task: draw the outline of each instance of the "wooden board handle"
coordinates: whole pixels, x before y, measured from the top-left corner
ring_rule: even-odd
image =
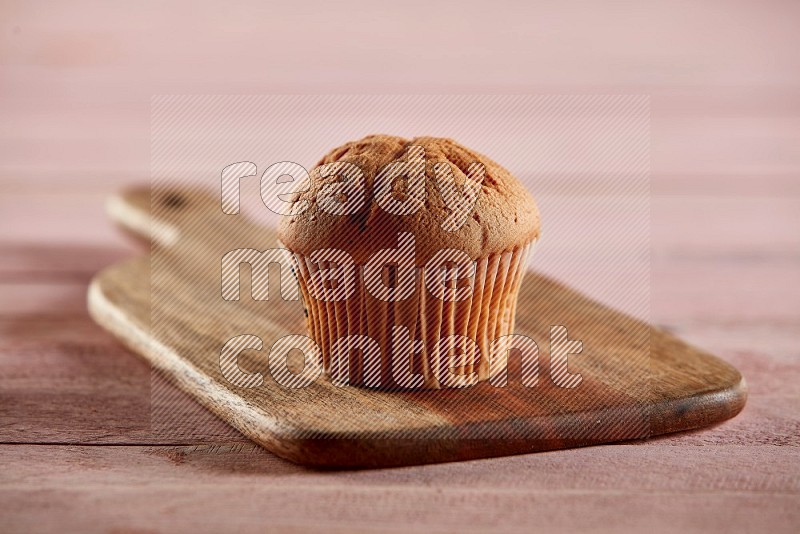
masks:
[[[194,225],[197,221],[212,222],[223,217],[219,198],[207,190],[180,188],[160,190],[154,193],[149,187],[138,187],[129,189],[111,197],[107,203],[107,210],[112,220],[123,230],[137,239],[146,243],[154,242],[165,245],[174,244],[181,236],[182,232]]]

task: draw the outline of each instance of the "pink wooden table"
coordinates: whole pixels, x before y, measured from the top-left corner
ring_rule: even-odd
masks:
[[[13,532],[293,531],[532,531],[701,531],[796,532],[800,527],[800,87],[796,3],[634,4],[623,9],[608,1],[583,9],[557,2],[530,8],[483,2],[449,8],[400,4],[379,15],[356,4],[303,10],[291,4],[215,8],[205,3],[154,5],[125,13],[107,3],[84,1],[80,5],[4,3],[0,41],[0,448],[0,531]],[[150,426],[150,369],[89,319],[85,304],[87,282],[96,271],[137,251],[110,226],[102,209],[105,197],[124,185],[149,180],[149,96],[160,93],[325,92],[645,93],[652,96],[650,319],[739,367],[751,387],[747,406],[737,418],[711,429],[645,441],[471,462],[360,472],[315,472],[285,462],[254,445],[187,400],[178,403],[196,428],[154,434]]]

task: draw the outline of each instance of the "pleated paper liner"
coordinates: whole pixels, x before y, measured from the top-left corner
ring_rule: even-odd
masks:
[[[340,383],[385,389],[460,387],[488,379],[506,369],[506,353],[500,353],[490,359],[491,341],[513,333],[519,288],[534,242],[513,250],[491,255],[475,262],[475,274],[470,280],[472,290],[466,299],[438,298],[429,291],[425,279],[435,274],[416,266],[415,289],[411,296],[401,300],[387,301],[374,297],[366,286],[363,265],[356,265],[348,279],[355,285],[347,298],[336,298],[317,271],[332,267],[324,262],[320,263],[295,252],[293,260],[307,313],[307,322],[310,335],[321,349],[325,372]]]

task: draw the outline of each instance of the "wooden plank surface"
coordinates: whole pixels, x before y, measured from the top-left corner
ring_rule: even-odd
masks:
[[[20,411],[1,410],[0,438],[7,444],[1,453],[17,466],[24,457],[29,468],[5,471],[0,479],[7,523],[25,529],[43,509],[56,509],[59,520],[40,530],[59,530],[61,520],[81,531],[137,528],[155,524],[187,531],[213,520],[223,522],[225,510],[238,510],[228,524],[257,529],[266,521],[296,530],[396,530],[392,520],[427,522],[442,531],[470,527],[454,513],[434,521],[435,502],[463,511],[473,508],[477,493],[490,501],[486,507],[509,531],[536,520],[563,532],[592,525],[580,519],[604,509],[638,509],[639,515],[604,514],[607,530],[657,529],[667,521],[693,531],[713,527],[757,531],[761,524],[754,518],[768,515],[775,531],[791,531],[797,520],[800,392],[797,335],[800,313],[790,301],[797,286],[783,284],[796,262],[784,245],[795,233],[774,234],[758,243],[728,238],[713,255],[665,231],[654,242],[652,313],[656,321],[693,343],[719,354],[742,370],[750,384],[749,406],[736,419],[708,430],[627,445],[487,461],[383,471],[372,474],[318,474],[298,468],[254,447],[241,436],[225,436],[216,419],[203,411],[187,415],[201,430],[189,444],[183,428],[175,440],[161,428],[155,439],[148,435],[150,372],[103,331],[94,327],[85,311],[84,286],[94,271],[134,252],[119,239],[90,253],[75,253],[68,277],[63,275],[63,247],[10,245],[0,270],[4,296],[0,310],[3,407],[18,406]],[[761,210],[748,210],[751,198],[735,196],[706,202],[702,217],[725,222],[745,214],[742,224],[761,224]],[[686,204],[686,196],[655,197],[654,213],[661,228]],[[767,198],[761,208],[773,207],[787,226],[798,222],[794,198]],[[731,281],[759,279],[759,290],[750,292],[748,306],[731,306]],[[297,504],[310,491],[326,505],[313,512]],[[234,502],[220,501],[218,488],[249,490]],[[73,223],[89,228],[101,222],[75,208]],[[361,503],[353,513],[338,515],[333,510],[341,500]],[[89,502],[106,504],[99,515],[87,515],[82,511]],[[201,475],[209,478],[189,500],[185,495]],[[322,486],[319,479],[346,481],[350,486]],[[699,244],[706,229],[701,224],[692,239]],[[703,299],[675,298],[680,289]],[[31,363],[39,363],[51,372],[33,373]],[[470,515],[473,531],[487,524]],[[21,282],[18,273],[41,271]],[[108,448],[80,444],[132,444]],[[540,489],[516,487],[540,481]],[[417,517],[415,509],[430,511]]]
[[[63,521],[78,530],[145,529],[150,525],[188,531],[213,522],[258,529],[266,522],[300,531],[321,529],[396,531],[396,522],[434,525],[433,531],[483,530],[489,521],[479,514],[468,515],[480,499],[493,523],[521,531],[532,521],[564,532],[580,528],[603,531],[585,518],[604,510],[604,530],[658,529],[666,522],[693,531],[712,527],[756,531],[762,523],[755,518],[768,516],[775,532],[791,530],[797,524],[800,391],[796,325],[800,324],[798,308],[784,302],[797,287],[784,285],[780,273],[794,264],[778,236],[757,244],[729,239],[713,257],[697,247],[681,247],[681,240],[666,233],[652,244],[660,253],[654,261],[653,316],[660,324],[729,360],[748,377],[751,394],[746,410],[735,419],[712,429],[626,445],[466,463],[351,474],[315,473],[293,466],[255,447],[239,435],[223,436],[215,418],[202,411],[187,416],[202,429],[193,443],[185,443],[185,428],[177,432],[179,441],[160,430],[155,441],[148,435],[150,374],[140,361],[91,323],[84,307],[85,282],[97,268],[131,254],[131,248],[98,247],[103,252],[74,255],[73,273],[65,280],[57,259],[64,251],[41,246],[6,256],[8,262],[0,270],[5,297],[0,312],[3,407],[20,406],[21,413],[3,409],[0,430],[3,446],[4,464],[20,466],[0,476],[6,523],[24,531],[43,510],[57,510],[58,521],[39,525],[41,531],[59,531]],[[748,198],[709,202],[704,217],[725,222],[747,211]],[[719,305],[731,299],[728,281],[758,277],[760,284],[747,307]],[[662,223],[684,204],[684,197],[654,198]],[[672,294],[686,283],[705,296],[701,299],[674,299]],[[29,272],[30,260],[42,272],[20,284],[18,272]],[[75,210],[75,221],[88,227],[100,222]],[[441,505],[460,511],[433,518]],[[311,492],[320,508],[301,505]],[[98,514],[84,514],[89,503],[101,504]],[[220,487],[239,497],[220,499]],[[51,372],[32,373],[32,362]],[[357,503],[343,513],[340,502]],[[795,201],[775,198],[775,207]],[[793,223],[793,212],[786,211],[785,224]],[[756,224],[760,212],[752,211],[749,220]],[[632,506],[638,514],[618,514]],[[112,447],[80,444],[131,444]],[[712,275],[729,272],[721,281]]]
[[[798,481],[785,467],[800,462],[800,448],[762,445],[743,464],[745,446],[688,446],[649,443],[562,451],[454,464],[342,473],[312,472],[280,460],[253,444],[166,448],[162,447],[0,446],[0,459],[17,467],[0,489],[3,500],[14,508],[51,510],[42,522],[14,511],[14,526],[36,526],[39,531],[59,531],[65,523],[80,531],[95,531],[99,522],[109,529],[146,530],[156,524],[169,531],[286,529],[300,531],[351,531],[404,532],[411,530],[483,532],[496,529],[529,533],[531,523],[548,532],[661,530],[665,521],[682,532],[721,528],[759,532],[767,515],[773,525],[788,527],[800,519],[797,503]]]
[[[763,225],[765,211],[778,218],[762,240],[717,239],[713,254],[700,245],[716,235],[708,225],[696,225],[690,241],[665,230],[654,235],[652,316],[659,324],[732,362],[748,379],[751,393],[747,408],[735,419],[708,430],[626,445],[467,463],[352,474],[319,474],[295,467],[253,446],[240,435],[225,436],[216,419],[202,410],[186,416],[200,429],[193,442],[186,443],[186,429],[178,429],[174,438],[160,428],[155,440],[148,434],[150,374],[142,363],[91,322],[85,310],[85,285],[96,270],[133,254],[134,248],[115,236],[88,251],[79,245],[53,246],[44,230],[37,244],[7,243],[0,270],[4,298],[0,302],[0,391],[3,396],[0,431],[3,447],[4,465],[28,465],[0,474],[6,524],[23,531],[50,509],[59,520],[40,526],[42,531],[57,531],[66,523],[78,530],[145,529],[154,526],[187,531],[218,521],[248,529],[260,529],[266,522],[296,530],[396,530],[396,521],[428,523],[432,531],[483,530],[485,518],[467,514],[481,497],[487,514],[509,531],[534,521],[560,531],[603,530],[584,518],[602,515],[606,531],[657,529],[667,523],[692,531],[713,528],[758,532],[766,515],[774,532],[792,531],[797,522],[800,426],[797,284],[784,283],[796,274],[795,232],[777,230],[797,227],[800,217],[797,197],[761,196],[756,210],[751,196],[695,197],[672,195],[653,198],[654,227],[664,229],[701,220]],[[86,214],[75,201],[70,215],[73,224],[91,234],[105,214]],[[326,506],[312,509],[300,505],[310,492]],[[747,290],[742,280],[759,280],[744,306],[740,292]],[[439,503],[458,511],[436,519],[431,515]],[[351,514],[336,510],[341,502],[360,502]],[[68,275],[64,275],[64,249],[74,249]],[[219,487],[240,495],[235,502],[220,499]],[[102,503],[96,514],[85,514],[90,503]],[[34,361],[50,372],[31,372]],[[756,195],[751,183],[738,186]],[[52,205],[56,198],[45,198],[40,205]],[[518,485],[542,483],[538,490]],[[639,514],[619,513],[635,508]]]

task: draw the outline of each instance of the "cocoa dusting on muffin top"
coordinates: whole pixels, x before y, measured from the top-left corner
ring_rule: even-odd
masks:
[[[409,139],[385,135],[374,135],[336,147],[322,158],[310,173],[310,183],[299,183],[292,197],[293,214],[283,217],[280,226],[280,240],[291,250],[306,254],[318,249],[335,248],[348,252],[357,263],[363,264],[376,249],[396,247],[400,232],[412,232],[416,242],[416,264],[423,265],[438,251],[449,248],[463,251],[473,259],[484,258],[492,254],[519,248],[539,237],[540,219],[535,201],[518,179],[494,161],[448,138],[420,137]],[[351,209],[345,209],[349,199]]]

